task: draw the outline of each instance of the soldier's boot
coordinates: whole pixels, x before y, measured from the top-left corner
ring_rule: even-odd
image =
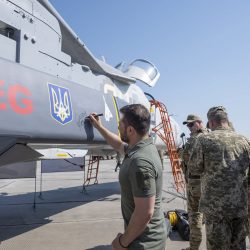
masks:
[[[202,239],[202,217],[203,219],[202,213],[196,212],[191,212],[189,215],[189,220],[188,218],[190,230],[190,235],[189,239],[190,245],[190,250],[199,250],[200,248],[201,243]]]
[[[248,211],[248,229],[247,227],[248,231],[248,236],[250,242],[250,215]]]

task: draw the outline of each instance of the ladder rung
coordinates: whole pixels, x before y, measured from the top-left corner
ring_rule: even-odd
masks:
[[[96,177],[90,177],[88,178],[87,179],[87,180],[96,179]]]

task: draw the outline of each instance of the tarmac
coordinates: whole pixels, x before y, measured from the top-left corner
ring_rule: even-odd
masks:
[[[41,186],[39,165],[37,170],[36,187],[37,191],[35,196],[36,208],[33,207],[34,203],[35,179],[4,179],[0,180],[0,240],[2,241],[0,249],[9,250],[17,249],[24,250],[89,250],[105,250],[112,249],[110,244],[118,232],[123,232],[123,221],[120,206],[120,190],[118,180],[118,172],[114,171],[116,164],[115,160],[103,160],[100,164],[100,168],[98,178],[98,184],[86,186],[85,192],[82,192],[82,187],[84,180],[84,171],[57,173],[43,173]],[[163,208],[166,211],[174,209],[186,209],[186,204],[185,197],[175,191],[173,179],[169,162],[166,158],[164,162]],[[173,231],[167,241],[166,246],[166,250],[180,250],[189,246],[188,241],[182,240],[177,231]],[[206,249],[204,236],[201,249]],[[203,227],[203,237],[205,231]]]

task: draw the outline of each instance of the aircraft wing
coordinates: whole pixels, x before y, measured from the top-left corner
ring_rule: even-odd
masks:
[[[0,166],[4,165],[18,162],[23,161],[35,160],[42,156],[43,155],[39,153],[25,144],[21,143],[18,142],[18,139],[11,137],[6,137],[0,137]]]
[[[71,56],[72,63],[77,63],[81,65],[85,65],[89,67],[93,71],[97,72],[101,74],[107,75],[114,79],[127,83],[134,83],[136,80],[130,77],[122,72],[107,64],[95,58],[92,54],[80,39],[69,26],[55,9],[48,0],[38,0],[38,2],[44,6],[58,21],[61,29],[62,39],[62,51],[67,54]]]

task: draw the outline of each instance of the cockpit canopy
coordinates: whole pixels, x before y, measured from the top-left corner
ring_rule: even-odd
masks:
[[[128,66],[124,71],[127,75],[141,81],[145,83],[151,87],[153,87],[156,83],[160,76],[160,74],[157,68],[150,62],[146,60],[142,59],[136,59],[128,65]]]

